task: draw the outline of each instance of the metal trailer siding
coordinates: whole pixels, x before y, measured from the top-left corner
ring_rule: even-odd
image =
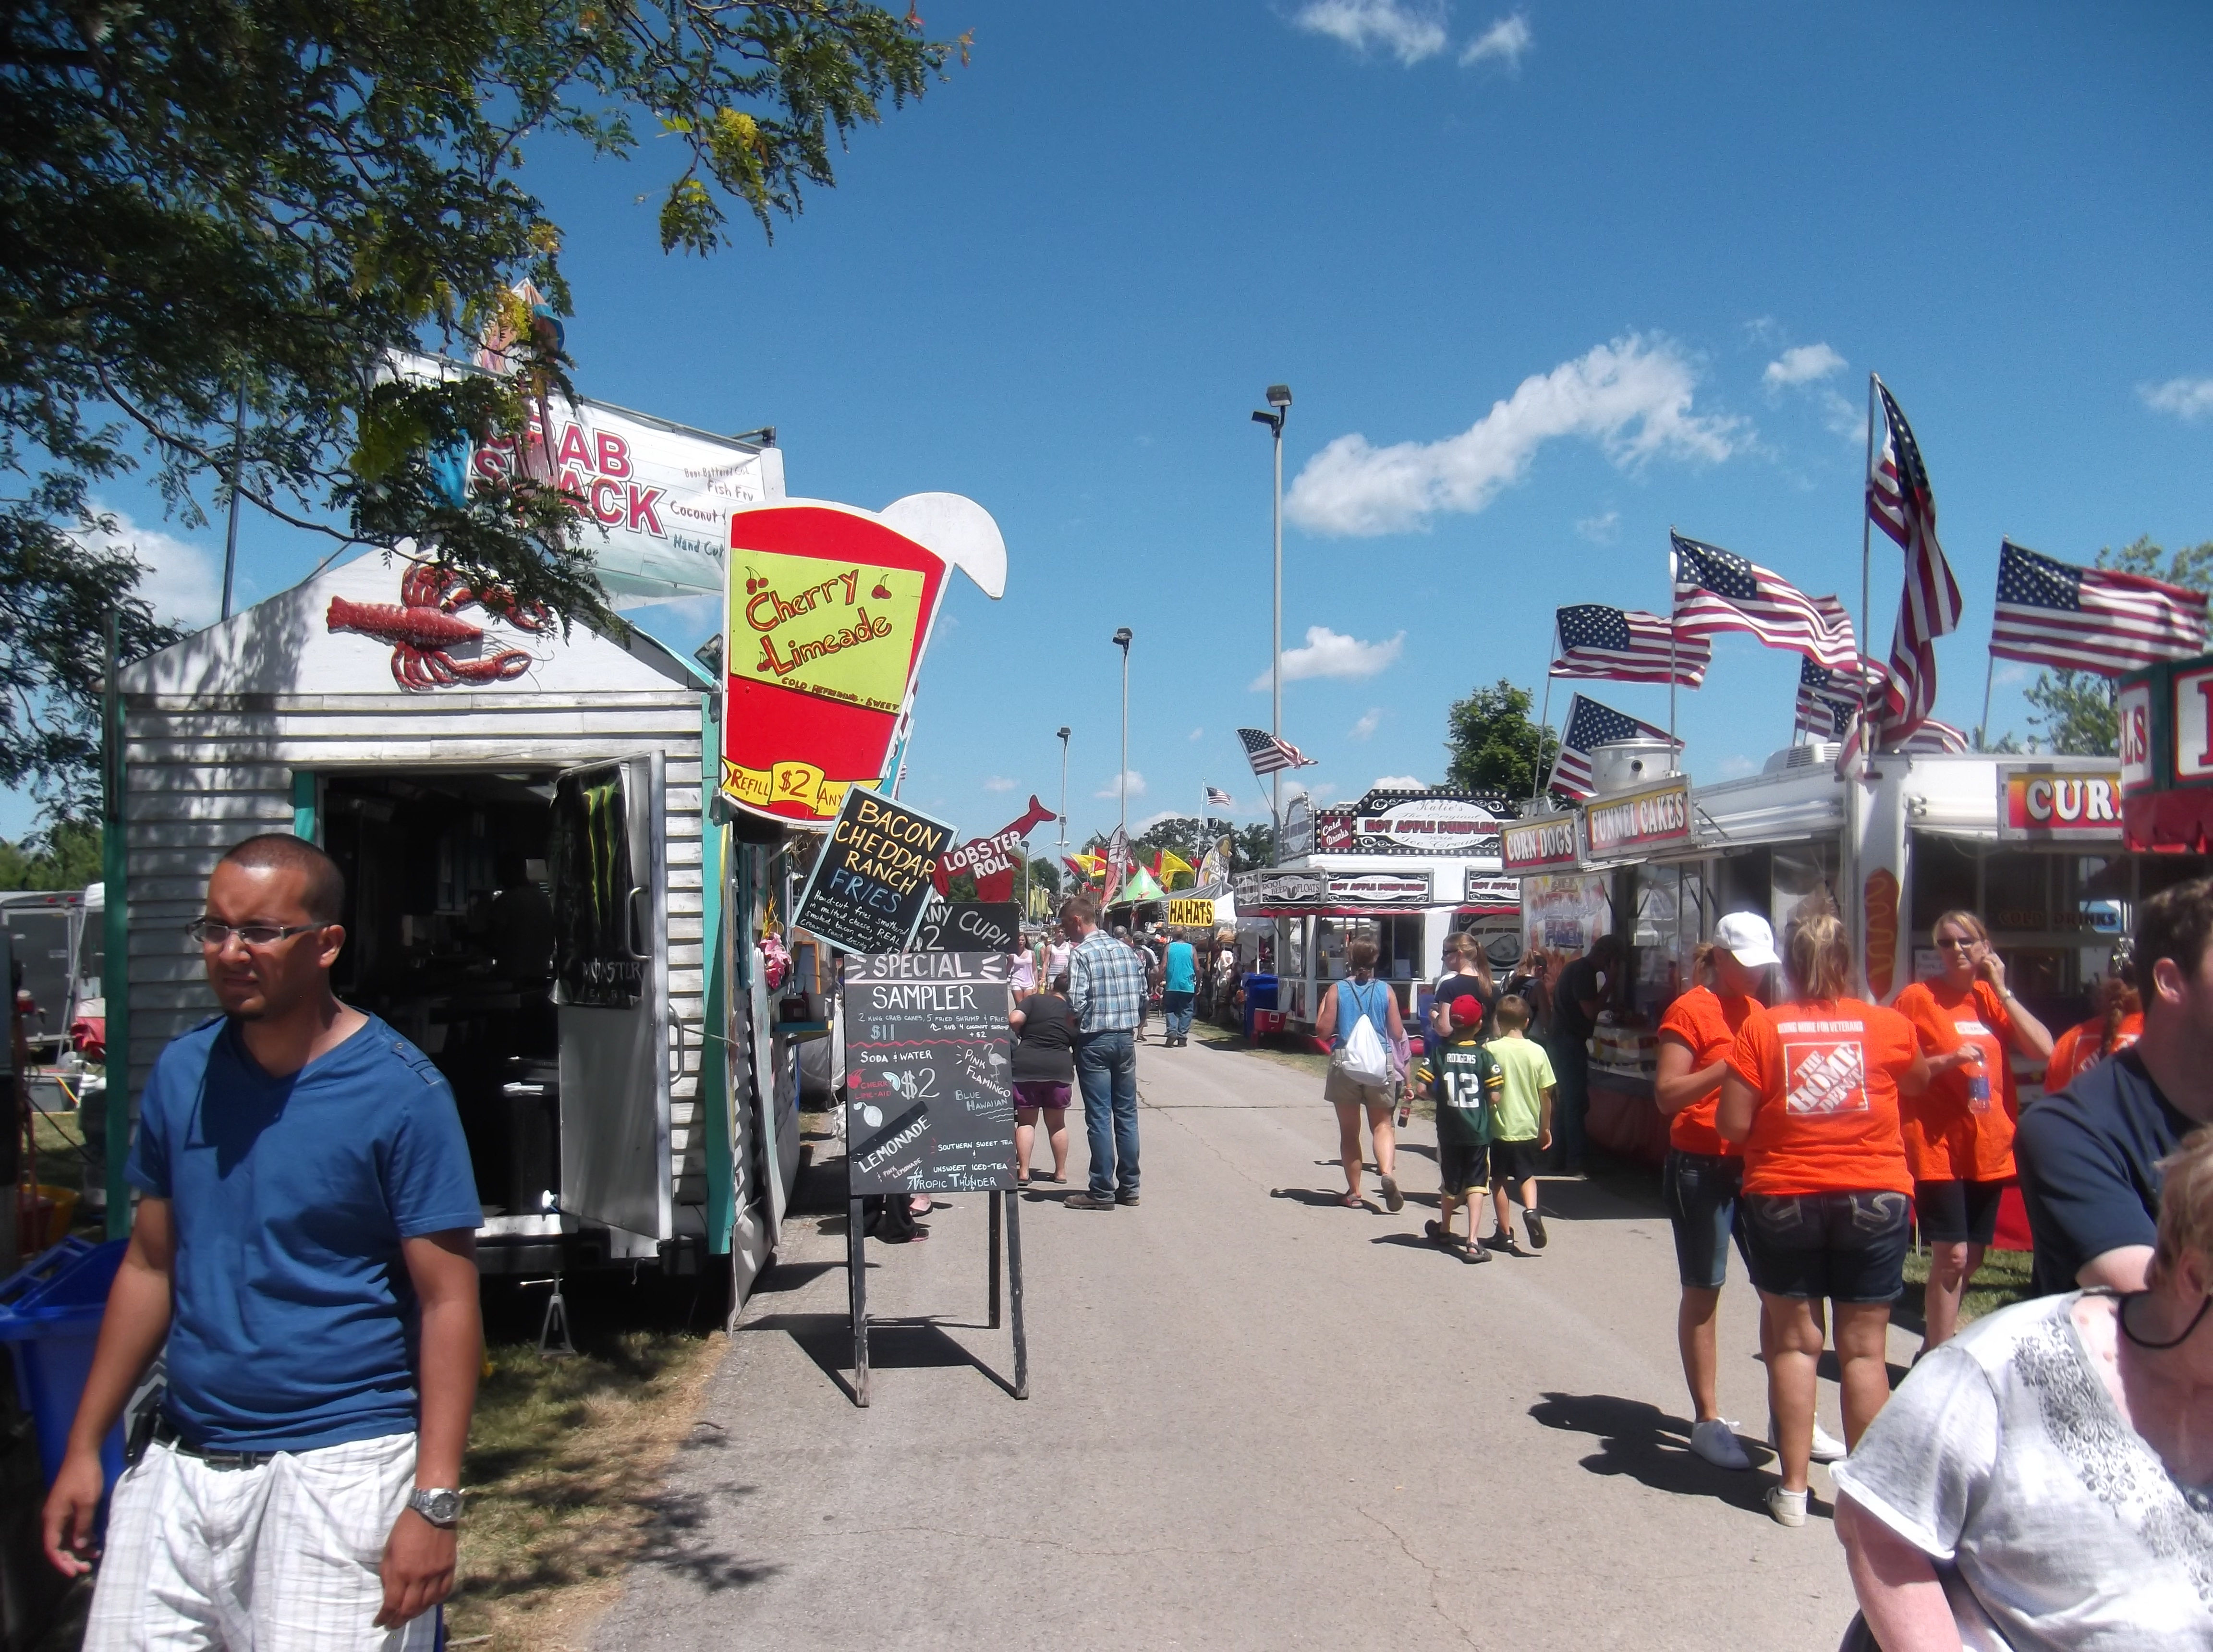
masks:
[[[198,954],[184,927],[200,912],[206,880],[226,847],[257,832],[289,832],[319,815],[320,794],[305,789],[306,777],[346,771],[451,768],[468,771],[565,768],[659,749],[665,753],[672,1036],[678,1048],[671,1107],[672,1179],[676,1204],[699,1206],[706,1198],[698,1102],[704,1023],[701,744],[704,695],[671,681],[666,690],[610,690],[580,698],[468,690],[423,694],[126,693],[124,714],[127,769],[129,1077],[132,1115],[153,1062],[168,1040],[216,1012]],[[695,1218],[679,1218],[679,1231],[696,1231]],[[580,635],[577,643],[615,647]]]

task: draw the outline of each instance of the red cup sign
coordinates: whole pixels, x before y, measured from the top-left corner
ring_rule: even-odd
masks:
[[[2176,780],[2199,780],[2213,777],[2213,668],[2176,673],[2173,679],[2173,704],[2174,774]],[[2149,685],[2134,686],[2130,692],[2144,694],[2148,709]],[[2123,725],[2125,740],[2128,727],[2125,712]]]
[[[2112,838],[2120,832],[2120,778],[2119,773],[2087,774],[2013,769],[2000,771],[2001,836],[2011,838]]]

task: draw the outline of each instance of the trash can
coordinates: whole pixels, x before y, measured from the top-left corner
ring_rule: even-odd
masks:
[[[1278,978],[1273,973],[1247,973],[1242,978],[1245,994],[1244,1034],[1248,1044],[1254,1039],[1255,1012],[1260,1010],[1274,1011],[1278,1005]]]
[[[77,1237],[54,1247],[0,1285],[0,1341],[9,1344],[21,1405],[34,1418],[45,1481],[50,1487],[58,1471],[90,1366],[108,1293],[129,1241],[120,1239],[97,1245]],[[124,1435],[119,1421],[102,1446],[102,1464],[110,1489],[124,1472]]]

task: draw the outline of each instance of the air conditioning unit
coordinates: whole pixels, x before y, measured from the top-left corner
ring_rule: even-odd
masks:
[[[1789,747],[1773,753],[1763,765],[1763,773],[1770,774],[1801,769],[1832,766],[1841,748],[1839,742],[1817,740]]]

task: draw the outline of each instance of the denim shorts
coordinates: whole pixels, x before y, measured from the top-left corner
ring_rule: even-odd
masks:
[[[1741,1200],[1747,1269],[1757,1289],[1769,1295],[1850,1304],[1889,1303],[1903,1290],[1903,1266],[1911,1222],[1912,1203],[1906,1193],[1885,1190],[1856,1190],[1781,1195],[1745,1194]]]
[[[1728,1245],[1734,1235],[1742,1253],[1744,1242],[1737,1218],[1743,1173],[1741,1156],[1695,1154],[1671,1149],[1664,1162],[1662,1191],[1673,1228],[1680,1284],[1686,1289],[1718,1289],[1725,1282]]]
[[[1914,1196],[1917,1216],[1923,1239],[1932,1243],[1964,1242],[1988,1247],[1993,1241],[2003,1190],[2013,1184],[2009,1180],[1916,1180]]]

